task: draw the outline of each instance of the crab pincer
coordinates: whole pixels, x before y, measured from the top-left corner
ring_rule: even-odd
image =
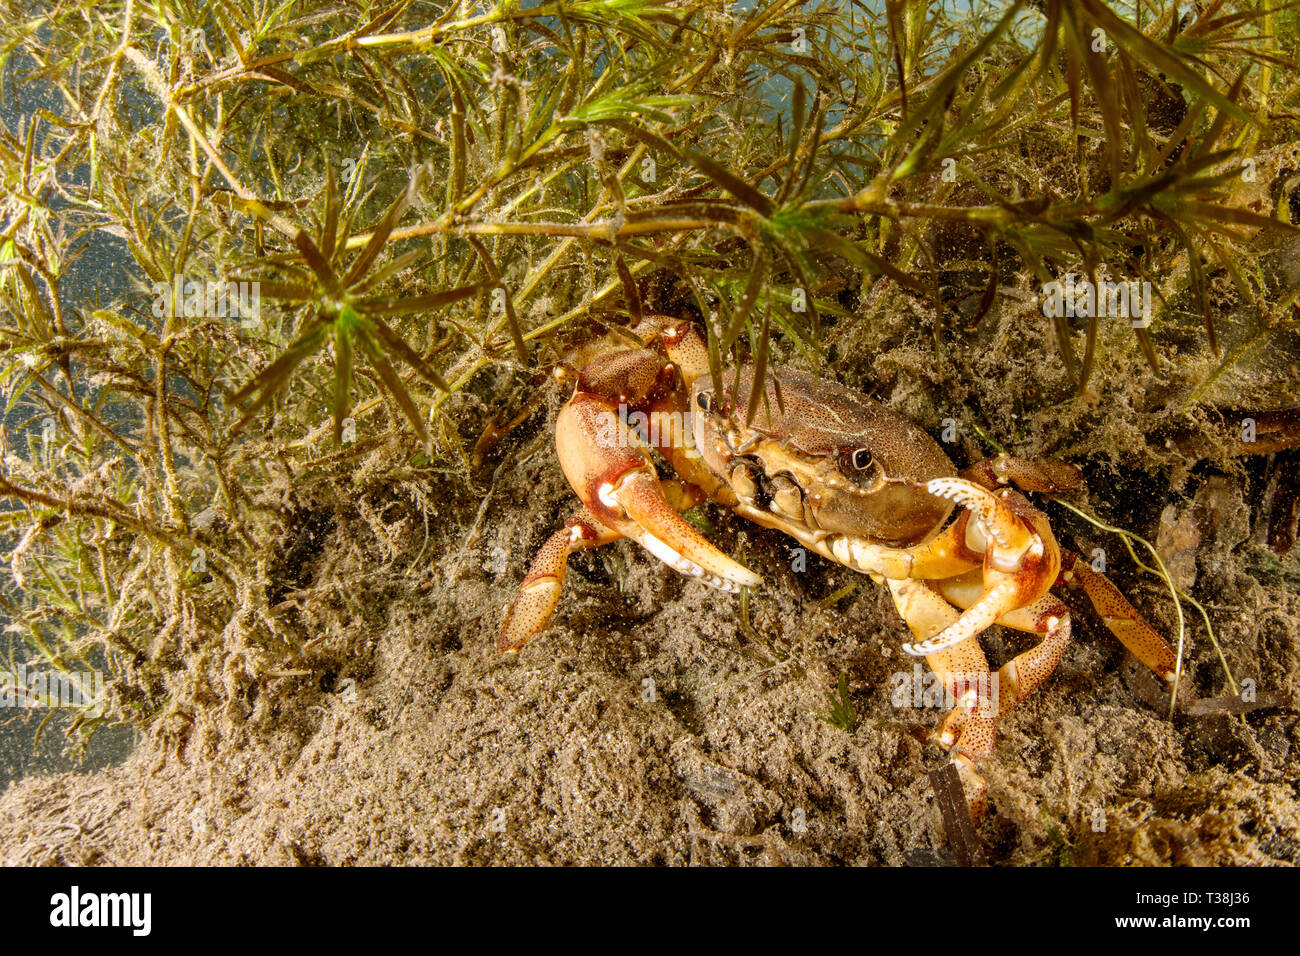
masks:
[[[617,407],[606,397],[579,391],[562,410],[556,421],[556,443],[563,472],[585,507],[569,521],[564,532],[557,532],[537,556],[504,623],[498,641],[499,651],[516,652],[547,624],[559,599],[567,557],[573,552],[626,537],[633,540],[664,563],[715,588],[732,593],[761,584],[761,578],[720,551],[682,518],[665,494],[644,440],[620,417]],[[687,493],[691,503],[699,496]]]

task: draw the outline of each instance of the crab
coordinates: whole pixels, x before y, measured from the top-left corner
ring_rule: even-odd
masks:
[[[561,595],[569,555],[628,537],[678,571],[727,592],[759,586],[761,578],[710,544],[680,513],[709,498],[759,525],[783,531],[805,548],[887,586],[913,638],[902,650],[925,660],[954,704],[932,736],[956,766],[973,820],[988,811],[988,787],[976,766],[993,754],[996,720],[1042,685],[1060,661],[1071,635],[1071,612],[1050,589],[1061,583],[1081,587],[1114,635],[1164,681],[1173,682],[1178,664],[1173,650],[1104,576],[1056,542],[1046,517],[1022,492],[1065,492],[1082,486],[1082,472],[1074,465],[999,455],[958,471],[939,445],[918,425],[839,383],[781,366],[761,374],[746,364],[724,369],[724,393],[715,392],[706,345],[687,321],[650,315],[626,333],[606,337],[572,355],[560,374],[577,375],[574,392],[557,416],[555,434],[559,463],[583,506],[539,550],[500,629],[498,651],[515,654],[547,627]],[[1037,642],[993,672],[977,637],[995,623],[1037,636]],[[748,408],[754,374],[772,375],[756,409]],[[667,460],[677,477],[660,479],[651,448]]]

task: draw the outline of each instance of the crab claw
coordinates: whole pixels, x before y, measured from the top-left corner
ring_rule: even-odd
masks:
[[[587,393],[577,393],[557,418],[556,439],[562,469],[580,499],[601,524],[631,539],[675,569],[722,590],[733,592],[762,583],[760,577],[723,554],[681,517],[665,497],[647,447],[606,399]]]
[[[614,484],[601,485],[601,503],[622,507],[630,521],[618,526],[620,531],[677,571],[698,578],[713,587],[735,593],[742,587],[755,587],[762,582],[760,577],[720,552],[680,516],[667,501],[654,473],[639,470],[627,473]]]
[[[954,622],[932,638],[915,644],[904,645],[904,651],[915,656],[926,656],[946,650],[981,633],[1004,614],[1027,605],[1041,597],[1055,580],[1059,568],[1060,554],[1043,515],[1016,492],[1006,489],[996,495],[974,483],[960,478],[940,478],[929,481],[925,487],[931,494],[952,500],[966,508],[971,519],[967,527],[967,546],[984,554],[983,588],[978,598]]]

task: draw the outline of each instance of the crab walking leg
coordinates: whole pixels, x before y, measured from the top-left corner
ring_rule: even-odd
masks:
[[[951,754],[961,779],[972,819],[978,821],[988,808],[987,783],[975,768],[979,761],[992,755],[995,741],[996,689],[984,652],[976,638],[926,656],[927,664],[939,677],[946,692],[958,703],[936,729],[936,743]],[[959,617],[956,609],[924,582],[916,579],[888,580],[895,607],[918,641],[923,641],[951,625]]]
[[[984,544],[984,556],[981,591],[977,599],[961,605],[967,609],[940,634],[902,648],[909,654],[927,656],[975,637],[1008,612],[1036,601],[1056,579],[1059,563],[1059,553],[1044,517],[1015,492],[1007,489],[996,495],[965,479],[940,478],[928,482],[925,487],[931,494],[951,499],[966,508],[972,518],[967,527],[968,545]]]
[[[585,507],[567,520],[564,528],[554,533],[536,555],[513,603],[508,611],[499,634],[497,645],[499,653],[516,653],[548,625],[563,589],[569,555],[618,540],[622,535],[603,526]]]
[[[961,478],[978,484],[991,490],[1011,483],[1026,491],[1042,493],[1055,493],[1076,490],[1084,485],[1083,471],[1074,464],[1050,460],[1032,461],[1003,453],[974,463],[959,474]]]
[[[606,527],[584,507],[567,520],[564,527],[551,536],[536,555],[513,603],[507,613],[498,638],[498,651],[502,653],[516,653],[546,627],[552,617],[561,595],[566,574],[568,557],[572,554],[619,540],[625,535]],[[670,480],[662,483],[662,489],[667,500],[677,510],[688,510],[704,499],[700,489],[681,481]]]
[[[1062,554],[1061,578],[1065,583],[1082,588],[1108,628],[1135,656],[1165,681],[1172,682],[1176,674],[1178,661],[1174,650],[1151,626],[1105,576],[1093,570],[1086,561],[1067,551]]]
[[[666,353],[678,368],[688,391],[695,380],[701,376],[709,374],[709,362],[707,344],[687,322],[667,320],[664,324],[661,334]]]
[[[1060,599],[1049,593],[1026,606],[1007,613],[998,619],[998,623],[1012,628],[1041,636],[1039,643],[1018,655],[998,670],[998,699],[999,713],[1003,713],[1020,703],[1051,675],[1058,665],[1070,640],[1072,629],[1069,610]]]

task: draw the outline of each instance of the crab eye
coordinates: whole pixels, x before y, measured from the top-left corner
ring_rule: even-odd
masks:
[[[701,392],[697,397],[697,404],[699,408],[707,413],[712,411],[713,402],[711,393]]]
[[[851,462],[854,468],[860,471],[865,470],[871,467],[873,463],[873,458],[870,450],[865,448],[861,448],[854,451],[851,456]]]

